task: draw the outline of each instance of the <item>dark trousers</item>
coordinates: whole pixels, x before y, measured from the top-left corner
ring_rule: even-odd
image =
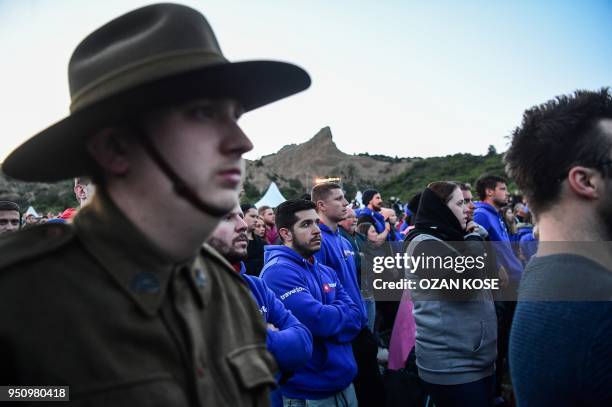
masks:
[[[382,340],[381,343],[384,347],[389,347],[390,338],[391,334],[399,307],[400,301],[376,301],[375,305],[376,307],[375,329],[374,330]]]
[[[511,326],[514,313],[516,306],[516,302],[508,301],[497,301],[495,305],[497,317],[497,322],[498,332],[496,370],[495,374],[496,378],[495,391],[497,396],[502,395],[502,383],[504,375],[508,374],[508,350]]]
[[[377,357],[378,345],[370,330],[366,326],[352,342],[353,355],[356,361],[358,372],[353,382],[359,407],[377,406],[385,406],[385,392],[381,373],[378,366]]]
[[[426,390],[429,394],[434,402],[436,407],[490,407],[494,405],[494,400],[495,380],[494,375],[487,377],[474,382],[456,385],[440,385],[423,382]]]

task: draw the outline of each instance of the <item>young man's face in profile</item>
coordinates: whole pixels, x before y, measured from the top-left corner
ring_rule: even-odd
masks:
[[[380,194],[378,193],[376,194],[375,194],[370,202],[370,204],[375,211],[380,211],[382,207],[382,203],[383,201]]]
[[[153,144],[175,171],[201,199],[219,210],[231,211],[237,201],[243,170],[242,154],[252,149],[253,145],[237,124],[243,110],[238,103],[228,99],[213,100],[207,99],[198,99],[178,106],[162,109],[145,116],[143,120],[143,125]],[[154,165],[149,159],[140,170],[148,185],[159,185],[155,182],[169,182],[159,169],[150,167]]]
[[[462,190],[463,200],[464,198],[464,203],[466,206],[468,210],[468,221],[473,219],[474,209],[475,211],[475,206],[473,202],[473,196],[470,190]]]
[[[255,229],[256,223],[258,219],[258,214],[256,209],[254,208],[249,208],[244,215],[244,220],[246,223],[249,231],[253,231]]]
[[[495,187],[492,191],[492,199],[495,204],[499,207],[503,206],[507,204],[509,195],[507,191],[507,187],[505,183],[498,182]]]
[[[274,210],[270,208],[267,208],[262,215],[264,221],[266,225],[270,226],[274,226],[275,224],[275,217]]]
[[[325,209],[325,215],[333,222],[339,222],[346,218],[348,211],[348,202],[345,198],[343,191],[340,189],[332,189],[327,198],[323,202]]]

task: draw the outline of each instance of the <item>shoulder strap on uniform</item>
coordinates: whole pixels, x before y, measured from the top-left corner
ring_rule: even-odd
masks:
[[[67,224],[53,223],[49,224],[38,225],[18,232],[4,234],[0,240],[0,269],[6,268],[22,261],[41,256],[55,251],[64,246],[73,239],[75,235],[74,228]]]

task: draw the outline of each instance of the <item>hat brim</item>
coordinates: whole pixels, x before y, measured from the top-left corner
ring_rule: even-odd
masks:
[[[198,98],[230,98],[240,102],[246,112],[252,110],[307,89],[311,83],[309,75],[300,67],[286,63],[274,61],[249,61],[214,65],[173,76],[135,87],[93,104],[72,114],[32,137],[17,148],[7,157],[2,166],[3,172],[10,177],[24,181],[53,182],[81,175],[91,174],[94,164],[86,150],[86,141],[94,132],[102,127],[119,123],[149,109],[178,103]]]

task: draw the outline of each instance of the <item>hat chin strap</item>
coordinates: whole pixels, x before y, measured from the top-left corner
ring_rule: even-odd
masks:
[[[190,203],[194,207],[204,214],[214,217],[219,218],[224,216],[232,210],[221,210],[210,205],[201,200],[195,192],[180,177],[170,166],[155,147],[144,130],[137,128],[137,131],[140,133],[139,138],[145,150],[158,167],[168,178],[171,182],[174,190],[176,194]]]

